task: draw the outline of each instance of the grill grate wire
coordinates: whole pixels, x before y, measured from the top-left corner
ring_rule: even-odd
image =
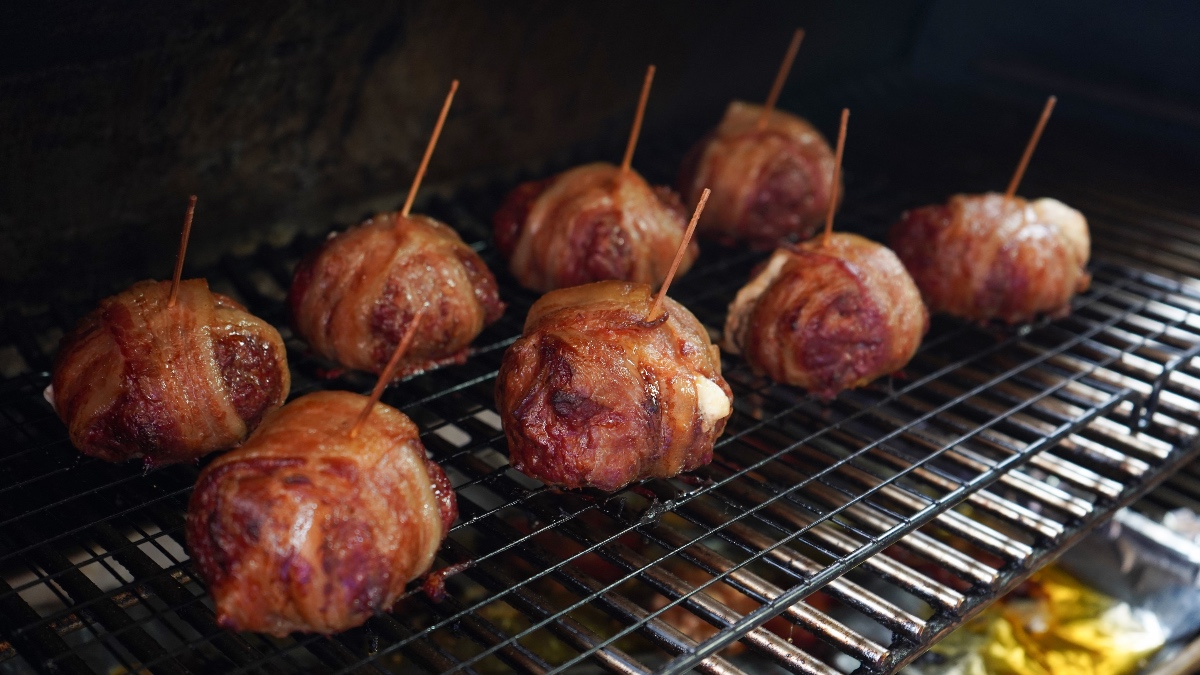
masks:
[[[199,466],[175,466],[149,472],[79,456],[41,395],[57,339],[87,307],[66,306],[2,319],[0,350],[22,364],[0,382],[0,618],[0,669],[64,672],[226,672],[563,671],[732,673],[770,665],[796,673],[892,672],[1078,540],[1096,524],[1166,479],[1196,485],[1193,458],[1200,407],[1200,236],[1189,214],[1064,183],[1063,198],[1084,210],[1095,233],[1094,286],[1075,300],[1071,316],[1008,332],[939,318],[906,373],[822,404],[755,375],[734,358],[723,364],[736,397],[735,410],[710,466],[682,479],[650,481],[612,495],[551,491],[508,468],[490,391],[504,350],[515,338],[534,295],[516,287],[488,242],[487,219],[512,178],[430,201],[425,211],[454,225],[498,273],[509,312],[481,335],[469,363],[420,375],[388,390],[384,398],[418,422],[424,443],[458,488],[461,516],[435,563],[446,597],[437,602],[415,585],[392,612],[340,635],[278,638],[221,631],[182,544],[183,515]],[[303,236],[285,247],[263,247],[204,271],[215,290],[231,293],[285,334],[297,395],[325,387],[369,390],[371,379],[355,372],[324,380],[329,365],[309,355],[287,328],[283,300],[293,264],[320,240]],[[671,293],[709,326],[720,329],[728,301],[762,255],[710,247]],[[838,221],[849,230],[900,208],[907,198],[884,181],[859,181]],[[1191,503],[1189,492],[1167,485],[1163,503]]]

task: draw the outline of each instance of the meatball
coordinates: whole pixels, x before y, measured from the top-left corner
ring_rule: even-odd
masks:
[[[397,372],[398,378],[444,364],[465,362],[469,345],[485,326],[498,320],[506,307],[499,299],[497,281],[477,254],[449,227],[431,218],[390,213],[380,215],[330,239],[298,265],[288,297],[295,328],[317,353],[348,368],[380,373],[419,309],[428,305],[427,315]]]
[[[728,311],[724,342],[728,351],[742,354],[752,368],[778,382],[799,386],[827,400],[845,389],[859,387],[903,367],[911,359],[928,327],[928,314],[915,285],[896,256],[888,248],[854,234],[834,233],[827,247],[820,237],[801,244],[779,248],[736,296]]]
[[[498,248],[509,259],[510,271],[523,287],[542,292],[603,280],[623,280],[655,285],[662,284],[685,233],[688,215],[677,195],[666,187],[653,188],[633,170],[623,172],[616,166],[605,163],[593,163],[571,169],[550,179],[522,184],[510,193],[494,217],[495,235]],[[693,242],[689,245],[678,273],[685,273],[698,256],[699,247]]]
[[[516,469],[547,484],[567,488],[593,487],[610,492],[641,479],[674,476],[710,463],[714,444],[732,411],[732,391],[721,375],[718,347],[712,345],[703,326],[683,306],[667,297],[655,319],[645,318],[654,298],[645,284],[609,281],[554,291],[539,299],[530,310],[522,336],[505,353],[496,384],[496,401],[509,447],[510,461]]]
[[[703,138],[686,157],[680,172],[679,189],[689,203],[694,202],[705,187],[712,188],[713,195],[698,225],[697,233],[727,245],[743,242],[756,249],[771,249],[786,238],[808,239],[824,220],[833,196],[834,153],[822,135],[804,119],[773,109],[763,129],[756,126],[763,109],[759,106],[734,100],[717,128]]]
[[[428,570],[457,513],[455,495],[443,470],[427,458],[413,421],[395,409],[378,403],[353,439],[348,433],[369,398],[357,394],[331,391],[305,395],[270,415],[243,446],[216,459],[201,473],[188,507],[185,535],[193,558],[215,601],[218,623],[227,629],[261,632],[281,637],[294,631],[330,634],[359,626],[375,613],[389,610],[409,582]]]
[[[955,195],[944,205],[931,205],[906,212],[890,231],[890,243],[914,279],[931,311],[979,321],[996,320],[1011,324],[1026,323],[1041,315],[1066,315],[1073,295],[1088,288],[1091,276],[1085,269],[1090,253],[1089,230],[1081,213],[1053,199],[1028,200],[994,193],[979,195]]]
[[[210,291],[204,279],[181,281],[175,306],[168,307],[171,282],[143,281],[104,301],[63,338],[53,369],[53,384],[47,395],[69,430],[71,441],[84,454],[115,462],[142,457],[148,467],[193,460],[211,452],[228,449],[246,437],[266,413],[282,405],[291,386],[285,347],[279,332],[228,297]]]

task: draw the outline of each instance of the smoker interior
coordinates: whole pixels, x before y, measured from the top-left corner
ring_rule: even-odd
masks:
[[[185,507],[200,466],[173,466],[147,472],[135,464],[112,465],[79,455],[42,395],[57,340],[108,288],[95,288],[91,301],[62,302],[43,312],[10,313],[0,327],[5,378],[0,381],[0,632],[0,672],[412,672],[685,671],[893,672],[1067,548],[1096,524],[1167,479],[1184,495],[1197,480],[1195,470],[1176,473],[1194,456],[1200,398],[1200,207],[1164,183],[1146,188],[1129,175],[1132,155],[1092,161],[1098,150],[1051,126],[1023,193],[1055,195],[1085,212],[1094,237],[1093,282],[1066,317],[1013,331],[937,317],[915,360],[902,373],[823,403],[754,375],[740,359],[724,356],[723,369],[735,393],[735,410],[710,466],[680,479],[648,481],[614,494],[551,491],[509,468],[492,396],[496,370],[536,296],[515,286],[490,241],[489,216],[513,184],[614,149],[590,146],[547,166],[501,176],[418,202],[418,209],[453,225],[497,273],[509,311],[479,337],[468,363],[417,375],[389,389],[383,399],[417,421],[425,445],[457,488],[461,516],[441,549],[431,578],[413,585],[394,610],[342,635],[274,638],[217,629],[210,599],[188,558],[182,535]],[[978,92],[927,90],[902,78],[878,77],[827,93],[828,112],[845,102],[854,107],[847,160],[847,195],[836,226],[878,237],[902,209],[964,189],[974,180],[1004,181],[1003,172],[969,168],[1012,162],[983,160],[954,137],[922,136],[919,144],[880,146],[880,139],[936,110],[947,119],[968,114],[978,128],[1034,118],[1037,101]],[[278,327],[288,342],[294,397],[319,388],[367,391],[373,382],[362,374],[333,372],[290,332],[283,302],[293,266],[321,237],[300,236],[194,271]],[[727,303],[764,255],[707,244],[696,267],[673,284],[671,293],[715,332],[723,325]],[[684,124],[679,132],[647,136],[636,162],[651,179],[668,180],[695,134]],[[916,176],[889,166],[884,156],[917,158],[928,170]]]
[[[1200,97],[1194,28],[1200,12],[1189,3],[1074,2],[901,0],[873,3],[554,3],[358,2],[341,6],[135,2],[119,11],[73,1],[21,8],[0,24],[0,92],[0,214],[0,673],[397,672],[890,672],[902,667],[1127,503],[1153,518],[1180,506],[1196,507],[1200,350]],[[1085,212],[1093,233],[1093,284],[1064,318],[1012,331],[936,317],[918,356],[902,373],[824,404],[753,375],[737,357],[722,365],[736,396],[735,411],[711,466],[677,480],[651,481],[614,494],[550,491],[508,468],[491,396],[496,369],[536,296],[515,286],[492,245],[487,221],[508,188],[579,162],[619,158],[642,67],[654,61],[660,70],[634,166],[654,182],[670,182],[687,147],[714,124],[729,97],[760,98],[789,31],[797,24],[810,29],[780,106],[804,115],[829,136],[842,105],[853,109],[846,157],[847,193],[836,227],[879,238],[904,208],[1003,186],[1046,93],[1061,100],[1020,192],[1056,197]],[[141,277],[168,273],[181,194],[200,193],[188,269],[280,328],[287,340],[296,396],[321,388],[367,391],[374,382],[312,357],[289,330],[283,300],[294,264],[331,229],[401,202],[437,100],[452,76],[464,80],[417,209],[452,224],[498,274],[509,312],[479,337],[469,362],[420,375],[390,388],[383,398],[419,423],[423,442],[457,487],[461,514],[428,579],[415,584],[393,610],[346,634],[279,639],[220,630],[181,537],[185,508],[200,466],[111,465],[79,455],[42,395],[58,339],[99,300]],[[763,255],[705,244],[697,265],[670,292],[716,331],[731,297]]]

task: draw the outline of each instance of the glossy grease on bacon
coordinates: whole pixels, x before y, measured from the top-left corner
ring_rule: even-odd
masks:
[[[549,485],[567,488],[593,487],[611,492],[640,479],[674,476],[711,462],[713,446],[732,411],[732,391],[721,375],[719,349],[712,345],[703,326],[680,304],[666,297],[656,319],[645,321],[653,298],[647,285],[609,280],[547,293],[531,307],[522,336],[505,353],[496,383],[496,399],[514,468]]]
[[[431,218],[387,213],[330,238],[297,267],[288,297],[294,326],[316,352],[344,366],[376,373],[381,372],[419,309],[427,303],[429,308],[414,340],[397,370],[397,378],[444,364],[464,362],[469,345],[485,326],[497,321],[504,311],[495,278],[477,254],[449,227]]]
[[[215,451],[228,449],[246,437],[268,412],[282,405],[291,386],[284,342],[275,329],[226,296],[211,292],[204,279],[181,280],[175,307],[168,307],[171,282],[143,281],[105,300],[62,339],[54,366],[52,388],[48,393],[61,419],[67,424],[72,443],[85,454],[114,462],[143,457],[148,467],[193,460]]]
[[[667,187],[652,188],[636,171],[621,172],[619,167],[604,162],[580,166],[548,179],[524,183],[509,194],[493,218],[498,249],[508,258],[511,272],[523,287],[542,292],[603,280],[622,280],[658,285],[664,280],[687,226],[687,213],[677,195]],[[699,247],[690,242],[678,273],[685,273],[699,254]]]
[[[754,370],[780,382],[802,387],[822,398],[831,398],[843,390],[862,386],[879,377],[901,369],[911,359],[928,327],[928,314],[915,285],[896,256],[884,246],[853,234],[833,233],[829,247],[824,247],[820,236],[801,244],[779,248],[740,291],[729,308],[725,330],[725,348],[733,353],[741,353]]]
[[[690,203],[695,202],[705,187],[712,188],[712,196],[698,224],[697,233],[728,245],[744,242],[756,249],[770,249],[788,237],[808,239],[823,221],[833,194],[834,153],[822,135],[804,119],[774,109],[769,113],[766,126],[758,130],[757,124],[763,109],[758,105],[734,101],[729,106],[721,123],[698,143],[684,160],[679,179],[679,190]]]
[[[1028,200],[993,193],[978,195],[954,195],[943,205],[932,205],[907,211],[890,231],[890,243],[915,280],[930,310],[978,321],[996,320],[1011,324],[1026,323],[1043,314],[1054,316],[1067,314],[1073,294],[1086,290],[1091,280],[1086,268],[1090,252],[1090,236],[1085,218],[1077,211],[1053,199]]]
[[[378,403],[353,440],[347,435],[369,398],[348,392],[316,392],[302,397],[270,415],[243,446],[216,459],[201,473],[188,507],[186,540],[197,567],[215,601],[218,623],[224,628],[266,633],[281,637],[294,631],[330,634],[359,626],[375,613],[389,610],[410,581],[427,571],[457,514],[455,495],[443,470],[427,458],[415,425],[398,410]]]

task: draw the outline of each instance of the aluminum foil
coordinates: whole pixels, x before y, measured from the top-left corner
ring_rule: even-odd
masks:
[[[1098,528],[1078,545],[1065,553],[1060,562],[1063,568],[1095,589],[1153,613],[1158,619],[1170,641],[1194,635],[1200,626],[1200,518],[1187,508],[1167,513],[1161,523],[1129,508],[1117,512],[1112,520]]]
[[[1200,631],[1200,516],[1187,508],[1169,512],[1159,522],[1131,509],[1124,509],[1066,553],[1056,564],[1037,573],[1021,588],[987,608],[981,615],[943,640],[908,670],[914,675],[1074,674],[1117,675],[1141,672],[1174,657],[1177,646]]]
[[[1166,632],[1153,613],[1094,590],[1057,567],[1052,566],[1038,572],[1017,590],[993,604],[972,621],[952,633],[933,647],[932,653],[909,670],[922,675],[1124,675],[1137,672],[1166,641]]]

